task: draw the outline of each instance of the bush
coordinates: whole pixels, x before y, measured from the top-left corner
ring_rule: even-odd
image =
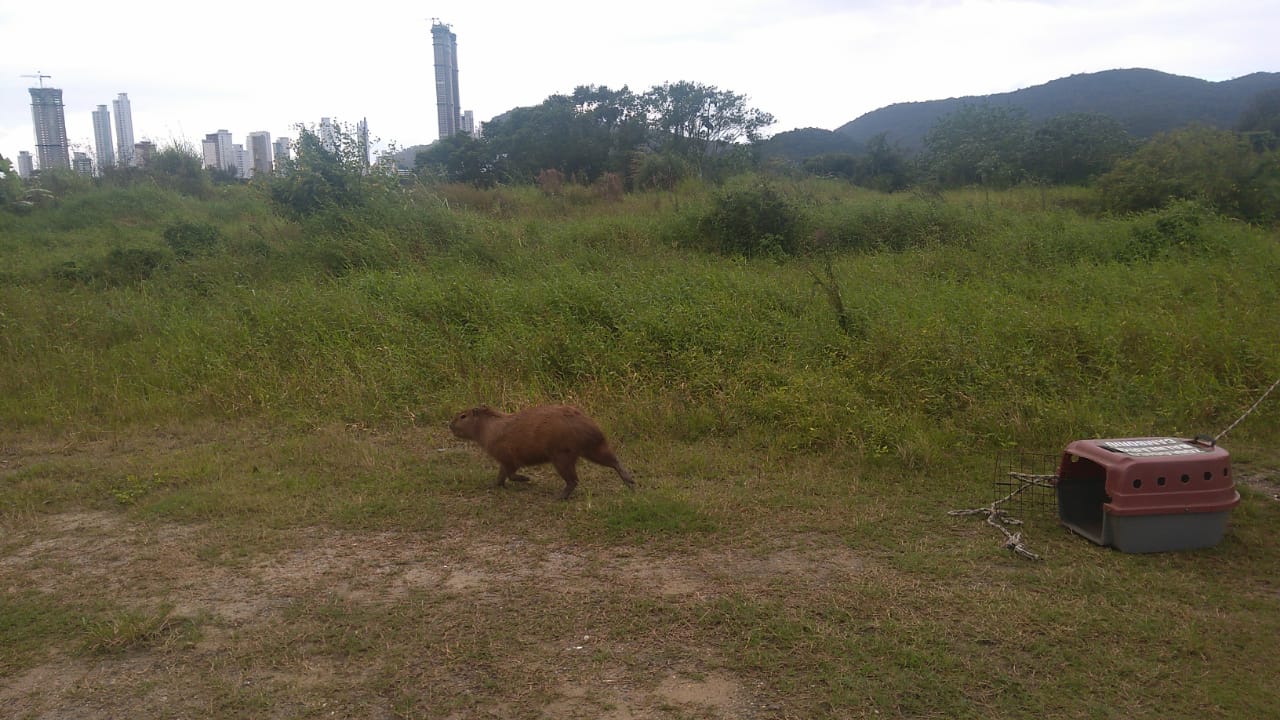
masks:
[[[1245,140],[1233,132],[1204,127],[1191,127],[1156,136],[1129,158],[1120,161],[1111,172],[1101,177],[1099,183],[1100,196],[1106,209],[1120,212],[1143,211],[1162,207],[1171,200],[1198,200],[1219,213],[1247,220],[1264,222],[1276,220],[1278,211],[1274,199],[1280,188],[1280,155],[1273,151],[1262,153],[1254,151]]]
[[[818,212],[815,223],[828,245],[834,248],[864,251],[885,250],[899,251],[909,248],[942,244],[965,245],[980,234],[981,227],[977,218],[963,208],[941,202],[922,199],[890,200],[834,206]]]
[[[779,254],[793,255],[799,251],[799,240],[804,223],[800,210],[767,181],[755,180],[748,185],[726,189],[713,198],[711,209],[699,220],[699,229],[710,249],[726,255],[757,256]]]
[[[1121,259],[1128,260],[1151,260],[1173,248],[1182,248],[1193,251],[1201,250],[1207,247],[1211,239],[1205,227],[1206,221],[1213,216],[1212,210],[1195,201],[1181,200],[1172,202],[1161,209],[1147,213],[1137,218],[1131,230],[1130,239]]]
[[[180,221],[169,225],[163,230],[163,237],[169,246],[180,259],[184,259],[199,255],[208,253],[216,247],[220,239],[220,232],[218,227],[207,223],[200,223],[185,221]]]

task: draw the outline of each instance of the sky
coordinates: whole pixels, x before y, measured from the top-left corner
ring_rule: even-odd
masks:
[[[68,135],[73,148],[94,154],[91,112],[126,92],[131,100],[135,139],[199,148],[204,135],[227,128],[239,144],[253,130],[294,137],[299,123],[314,127],[324,116],[349,126],[366,117],[377,148],[405,148],[437,139],[431,24],[436,17],[456,33],[461,106],[481,121],[585,84],[637,90],[684,80],[735,92],[777,119],[767,134],[808,127],[832,129],[889,104],[1007,92],[1079,73],[1139,67],[1215,81],[1280,69],[1280,3],[1273,0],[894,0],[737,0],[731,3],[654,0],[639,2],[492,0],[453,2],[378,0],[339,4],[234,0],[192,5],[159,0],[53,0],[47,3],[0,0],[0,154],[12,160],[21,149],[35,154],[29,89],[38,81],[22,75],[46,74],[45,86],[63,89]]]

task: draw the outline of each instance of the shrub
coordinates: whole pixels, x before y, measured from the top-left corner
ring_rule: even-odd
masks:
[[[216,247],[220,238],[220,232],[218,227],[210,224],[185,221],[180,221],[169,225],[163,230],[163,237],[169,246],[180,259],[184,259],[207,253]]]
[[[748,185],[728,188],[713,198],[711,207],[699,221],[699,231],[712,250],[728,255],[756,256],[778,254],[794,254],[798,253],[803,220],[800,210],[767,181],[755,180]]]
[[[909,248],[941,244],[965,245],[981,234],[979,220],[963,208],[936,201],[915,198],[906,200],[890,200],[834,206],[819,211],[815,223],[831,247],[861,251],[884,250],[900,251]]]
[[[1197,201],[1179,200],[1170,203],[1163,208],[1144,214],[1136,219],[1130,233],[1130,241],[1122,253],[1122,260],[1151,260],[1172,248],[1178,247],[1194,251],[1206,248],[1212,240],[1205,227],[1207,221],[1214,213]]]
[[[1156,136],[1130,157],[1118,162],[1114,169],[1099,179],[1099,188],[1104,206],[1111,211],[1143,211],[1161,207],[1171,200],[1199,200],[1219,213],[1253,221],[1269,221],[1277,218],[1274,198],[1280,187],[1280,163],[1275,152],[1258,153],[1245,140],[1233,132],[1204,127],[1190,127]]]

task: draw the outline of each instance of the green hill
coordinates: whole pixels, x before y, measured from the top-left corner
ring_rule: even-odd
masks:
[[[1234,125],[1242,112],[1259,92],[1280,87],[1280,73],[1259,72],[1227,81],[1213,82],[1146,69],[1120,69],[1071,76],[1008,93],[893,104],[866,114],[837,128],[835,132],[861,143],[880,133],[887,133],[890,140],[910,149],[920,148],[925,135],[937,120],[964,105],[985,103],[1017,106],[1025,109],[1033,122],[1064,114],[1082,112],[1103,114],[1118,119],[1133,136],[1141,138],[1194,123],[1226,128]]]

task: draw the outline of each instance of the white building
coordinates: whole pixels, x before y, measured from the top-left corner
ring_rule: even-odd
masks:
[[[320,143],[322,148],[330,152],[335,152],[337,147],[336,134],[335,127],[330,117],[322,117],[318,131]]]
[[[126,93],[119,93],[117,99],[113,101],[113,108],[116,120],[116,144],[118,151],[119,164],[124,167],[135,166],[134,155],[134,147],[135,143],[131,112],[131,105]]]
[[[31,179],[34,174],[34,161],[30,151],[19,151],[17,159],[17,167],[19,176],[25,180]]]
[[[248,163],[248,154],[243,145],[235,144],[232,150],[232,155],[234,163],[234,170],[239,178],[244,179],[250,177],[251,169]]]
[[[114,166],[116,159],[115,152],[112,140],[112,132],[110,114],[105,104],[100,104],[92,114],[95,140],[95,148],[98,164],[98,174],[102,174],[104,168]]]
[[[93,172],[93,162],[86,152],[80,151],[74,151],[71,163],[72,169],[77,173],[86,177],[92,176]]]
[[[279,137],[273,143],[273,151],[275,164],[277,168],[288,163],[291,158],[291,139],[287,137]]]
[[[234,145],[231,133],[225,129],[220,129],[215,133],[207,134],[202,142],[202,154],[205,167],[234,172],[239,172],[239,167],[234,150]]]

